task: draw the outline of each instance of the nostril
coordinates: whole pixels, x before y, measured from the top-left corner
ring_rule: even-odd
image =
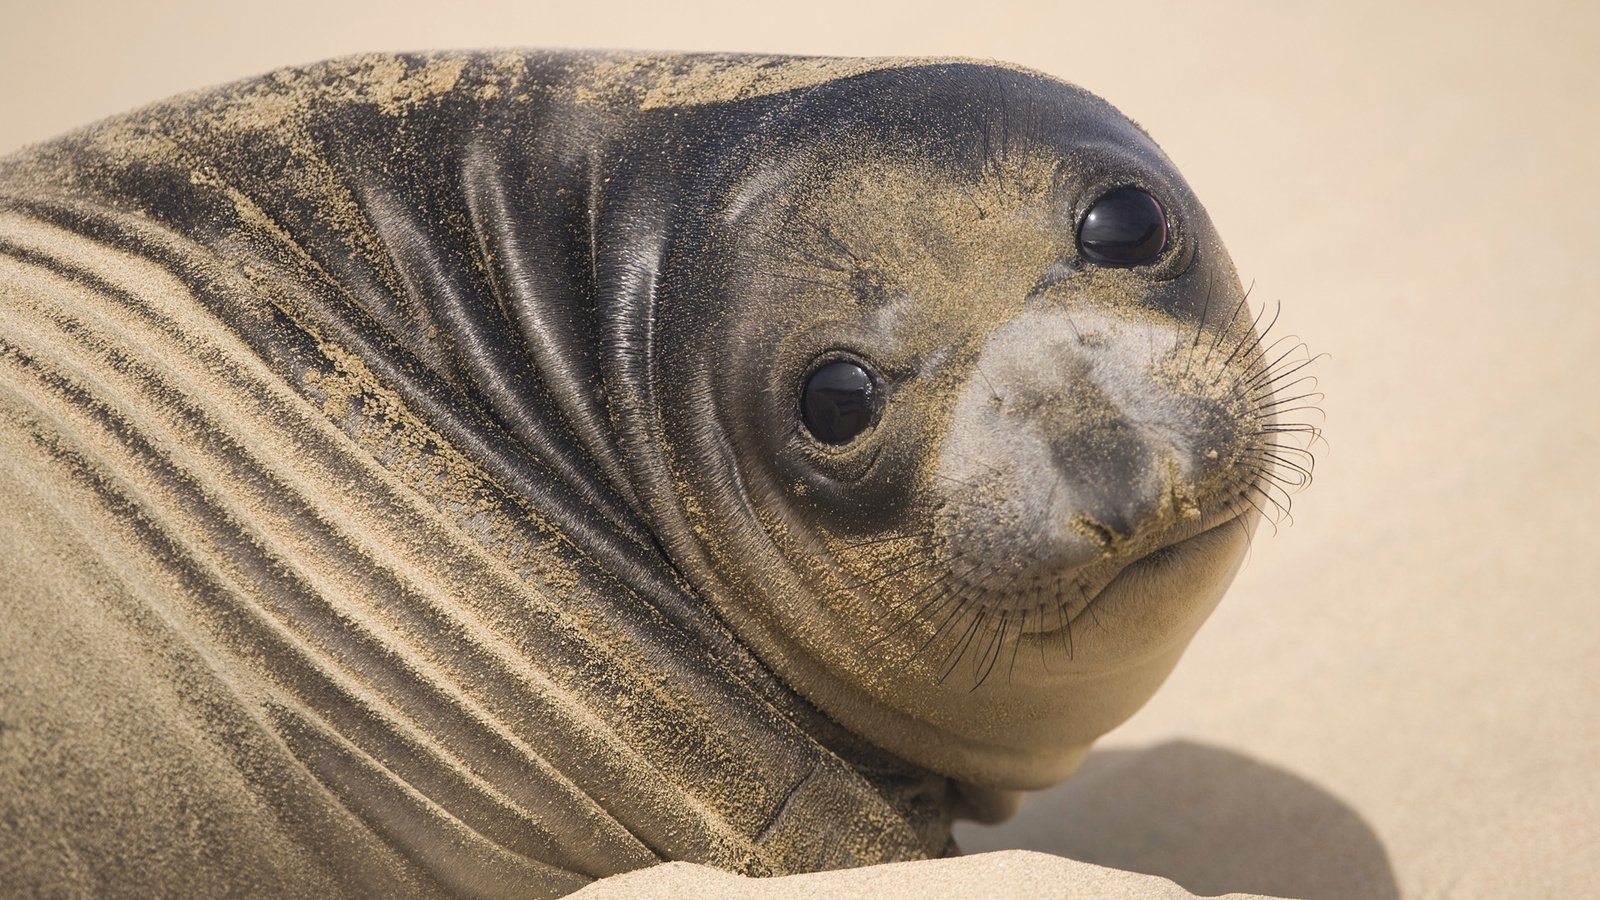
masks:
[[[1127,537],[1127,530],[1121,532],[1089,515],[1081,514],[1073,517],[1070,524],[1073,531],[1087,538],[1099,546],[1103,554],[1112,552],[1119,539]]]

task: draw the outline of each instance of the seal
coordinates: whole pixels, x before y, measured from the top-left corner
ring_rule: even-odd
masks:
[[[518,52],[361,56],[273,73],[120,116],[0,161],[0,470],[9,521],[0,533],[6,600],[0,608],[0,877],[25,891],[548,896],[661,860],[693,860],[753,875],[949,855],[952,817],[1001,818],[1019,790],[1055,782],[1156,689],[1231,580],[1257,520],[1304,471],[1290,451],[1293,367],[1268,346],[1206,212],[1151,138],[1099,98],[1044,75],[991,62]]]

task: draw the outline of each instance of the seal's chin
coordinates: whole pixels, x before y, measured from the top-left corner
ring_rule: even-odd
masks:
[[[1034,789],[1058,782],[1077,768],[1093,743],[1136,711],[1167,677],[1196,631],[1220,599],[1241,563],[1258,516],[1249,513],[1194,523],[1191,534],[1181,534],[1115,568],[1085,606],[1058,627],[1018,636],[1022,646],[1002,678],[992,678],[977,688],[951,679],[918,695],[923,709],[934,707],[942,718],[925,717],[922,727],[880,736],[880,741],[916,761],[975,784],[999,789]]]

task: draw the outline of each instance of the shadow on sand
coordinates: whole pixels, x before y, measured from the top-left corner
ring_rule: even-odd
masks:
[[[1166,877],[1196,894],[1253,893],[1302,898],[1398,898],[1398,890],[1388,856],[1373,831],[1356,812],[1328,792],[1295,775],[1228,750],[1182,741],[1142,749],[1092,752],[1078,774],[1060,786],[1028,797],[1016,817],[1001,826],[957,825],[956,836],[965,853],[1017,848],[1043,851],[1101,865]]]

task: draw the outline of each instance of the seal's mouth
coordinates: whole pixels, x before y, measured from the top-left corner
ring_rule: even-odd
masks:
[[[1023,633],[1046,638],[1054,637],[1082,627],[1086,620],[1098,624],[1096,610],[1159,568],[1170,566],[1184,566],[1218,551],[1230,540],[1229,529],[1245,528],[1244,513],[1237,512],[1214,524],[1202,523],[1186,536],[1167,541],[1142,555],[1096,564],[1075,578],[1074,583],[1079,586],[1082,599],[1054,621],[1041,619],[1037,626],[1023,629]]]

